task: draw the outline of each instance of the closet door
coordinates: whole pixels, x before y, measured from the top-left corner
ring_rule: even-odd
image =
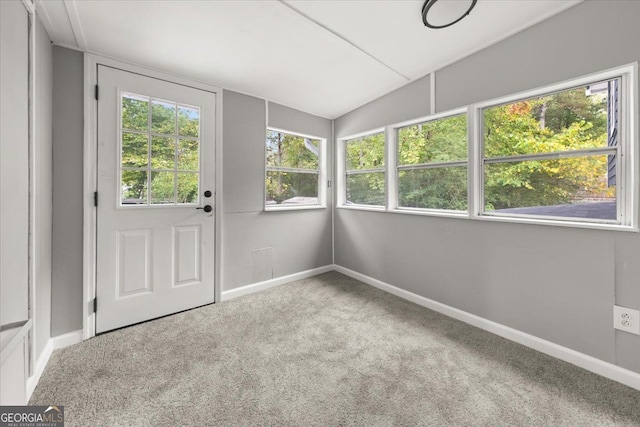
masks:
[[[30,325],[28,308],[29,230],[29,15],[21,1],[0,1],[0,237],[0,345],[1,373],[0,404],[25,404],[25,382],[28,375],[27,342]]]

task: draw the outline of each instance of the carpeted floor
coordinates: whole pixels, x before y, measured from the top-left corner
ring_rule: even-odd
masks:
[[[415,426],[419,425],[440,426],[563,426],[640,425],[640,392],[403,300],[334,272],[109,333],[68,348],[55,351],[29,403],[65,405],[66,426],[203,426],[265,425],[294,426]]]

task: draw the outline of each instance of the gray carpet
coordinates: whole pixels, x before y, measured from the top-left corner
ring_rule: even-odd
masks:
[[[533,426],[640,425],[640,392],[403,300],[336,273],[329,273],[218,304],[212,305],[109,333],[70,347],[54,352],[29,404],[65,406],[66,426],[225,426],[242,425],[341,426],[348,425],[371,426],[494,426],[498,425]]]

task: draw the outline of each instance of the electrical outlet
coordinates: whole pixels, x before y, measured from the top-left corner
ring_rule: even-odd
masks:
[[[624,307],[614,305],[614,328],[617,329],[635,334],[640,336],[640,311]]]

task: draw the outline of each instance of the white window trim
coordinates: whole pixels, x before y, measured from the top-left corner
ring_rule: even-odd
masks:
[[[388,171],[389,155],[387,149],[389,145],[388,140],[387,128],[382,127],[350,135],[344,137],[340,137],[337,141],[336,164],[336,194],[337,200],[336,207],[340,208],[356,210],[376,211],[378,212],[387,210],[387,206],[383,205],[372,205],[349,203],[347,205],[346,194],[346,144],[349,140],[358,139],[380,133],[385,133],[385,163],[383,171],[385,175],[385,198],[388,204],[389,184],[389,175]]]
[[[639,208],[638,192],[640,185],[640,173],[638,149],[639,122],[636,117],[638,110],[638,62],[618,67],[526,91],[427,116],[400,122],[380,128],[338,138],[336,146],[336,174],[337,208],[345,209],[488,221],[514,223],[633,232],[639,232],[638,216]],[[616,192],[618,209],[622,210],[623,221],[565,218],[541,216],[493,213],[489,215],[483,213],[482,109],[585,85],[602,80],[608,80],[617,77],[621,77],[620,102],[621,109],[620,124],[620,168],[618,172],[620,181]],[[403,127],[467,112],[468,155],[467,159],[468,187],[468,210],[464,212],[433,209],[407,208],[398,208],[397,165],[397,129]],[[385,130],[385,148],[386,206],[345,204],[346,194],[345,141],[381,132]]]
[[[327,139],[317,136],[292,131],[272,126],[266,126],[265,133],[265,139],[267,131],[279,132],[299,137],[317,140],[319,141],[318,178],[318,203],[314,204],[286,205],[267,205],[266,202],[267,191],[266,187],[267,179],[267,167],[266,162],[267,154],[266,141],[264,145],[264,188],[263,199],[264,211],[268,212],[279,211],[309,210],[318,209],[326,209],[327,205],[327,189],[328,185],[327,176]]]
[[[491,221],[534,224],[613,230],[638,231],[638,199],[636,194],[638,187],[637,128],[638,124],[635,120],[638,102],[637,83],[638,63],[634,63],[558,83],[475,104],[470,107],[470,112],[473,117],[469,122],[472,129],[469,148],[472,152],[473,160],[469,166],[474,168],[471,178],[473,184],[469,207],[472,219]],[[620,167],[618,173],[620,182],[616,191],[617,210],[620,214],[617,220],[604,220],[565,218],[546,216],[491,213],[483,212],[484,193],[483,142],[482,109],[515,102],[525,99],[562,91],[603,80],[608,80],[621,77],[621,87],[619,92],[621,113],[620,118],[619,149]]]
[[[397,140],[398,130],[402,128],[464,114],[467,115],[467,141],[468,146],[467,151],[467,165],[468,189],[472,188],[469,178],[471,176],[470,167],[470,158],[469,135],[471,135],[469,127],[471,109],[468,107],[462,107],[394,124],[387,127],[387,148],[389,157],[392,159],[389,163],[393,170],[389,170],[388,174],[390,183],[390,187],[388,193],[388,204],[390,212],[399,213],[403,213],[415,215],[453,217],[458,218],[469,218],[469,203],[466,211],[462,211],[443,209],[404,207],[399,206],[398,170],[401,165],[398,164],[398,149]],[[470,194],[469,189],[466,194]]]

